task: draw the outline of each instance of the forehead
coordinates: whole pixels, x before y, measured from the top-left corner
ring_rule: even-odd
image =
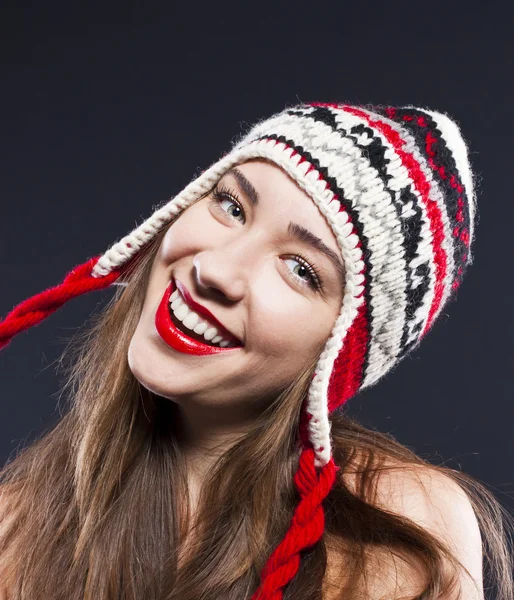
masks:
[[[271,162],[261,159],[253,159],[235,166],[234,169],[243,174],[258,195],[258,203],[254,210],[259,214],[266,213],[266,217],[277,219],[286,228],[291,220],[308,229],[324,241],[326,245],[339,254],[340,250],[335,236],[328,222],[312,199],[283,169]],[[228,171],[222,178],[233,184],[248,197],[248,192],[232,171]]]

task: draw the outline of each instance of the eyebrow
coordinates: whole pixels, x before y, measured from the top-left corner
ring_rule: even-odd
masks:
[[[259,195],[257,191],[253,185],[245,176],[241,171],[236,168],[232,168],[227,174],[233,175],[236,179],[239,185],[251,202],[254,207],[257,206],[259,199]]]
[[[344,285],[345,283],[345,270],[338,254],[326,245],[320,238],[304,227],[291,221],[288,226],[288,234],[301,242],[305,243],[316,249],[327,256],[335,266]],[[241,171],[234,167],[226,173],[234,176],[242,190],[251,202],[254,207],[258,205],[259,199],[259,194],[253,185],[245,176]]]

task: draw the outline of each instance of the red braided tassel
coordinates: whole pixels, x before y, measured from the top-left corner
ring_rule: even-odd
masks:
[[[295,483],[302,499],[295,510],[291,525],[283,540],[272,554],[261,573],[261,583],[258,589],[252,596],[251,600],[281,600],[283,596],[282,589],[288,582],[292,580],[298,571],[300,560],[300,551],[313,545],[321,538],[324,530],[324,511],[321,505],[323,499],[327,496],[335,481],[336,469],[333,458],[317,473],[314,464],[315,455],[312,447],[303,450],[300,456],[299,466],[294,478]]]
[[[120,271],[114,271],[103,277],[96,278],[91,275],[92,269],[101,256],[97,256],[80,265],[76,266],[66,277],[63,282],[23,301],[12,310],[0,324],[0,349],[8,345],[11,340],[15,335],[28,328],[36,325],[71,299],[87,292],[107,287],[119,277]]]

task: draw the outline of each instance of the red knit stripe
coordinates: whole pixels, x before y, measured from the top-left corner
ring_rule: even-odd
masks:
[[[29,298],[17,305],[0,323],[0,349],[8,345],[12,338],[22,331],[38,324],[72,298],[91,291],[108,287],[119,277],[120,271],[116,270],[101,278],[96,278],[91,275],[92,269],[101,256],[97,256],[74,268],[61,283]]]
[[[442,245],[444,234],[441,212],[436,201],[430,198],[430,186],[419,164],[411,153],[404,151],[405,142],[398,133],[388,124],[378,119],[374,119],[362,110],[351,106],[343,105],[342,109],[367,121],[369,125],[380,131],[394,148],[401,160],[403,165],[407,168],[409,175],[420,194],[425,205],[429,219],[430,227],[433,237],[434,259],[436,270],[436,277],[434,297],[424,329],[420,337],[424,336],[430,328],[435,314],[439,308],[444,291],[444,285],[447,275],[447,257]]]
[[[366,301],[358,308],[358,313],[344,340],[342,348],[335,360],[330,379],[328,391],[328,412],[330,413],[357,393],[362,382],[364,362],[368,346],[368,331],[367,308]]]
[[[261,584],[250,600],[282,600],[283,595],[282,588],[293,579],[297,572],[300,564],[300,551],[317,543],[323,534],[325,525],[324,512],[322,502],[328,495],[335,482],[336,476],[336,469],[332,458],[318,473],[314,465],[315,454],[311,447],[303,450],[300,456],[298,469],[294,477],[295,484],[300,494],[301,499],[294,512],[291,524],[283,540],[272,553],[261,573]]]

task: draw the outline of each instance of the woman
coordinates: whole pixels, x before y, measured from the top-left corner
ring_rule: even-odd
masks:
[[[93,326],[79,338],[64,389],[71,403],[60,423],[3,469],[0,569],[8,598],[167,599],[464,598],[483,599],[482,560],[485,544],[502,599],[511,597],[513,588],[504,526],[512,524],[497,500],[481,485],[465,474],[427,463],[387,435],[365,429],[341,411],[347,400],[385,375],[420,342],[455,293],[472,258],[476,201],[466,147],[457,126],[448,116],[427,109],[309,104],[292,107],[256,125],[223,157],[101,257],[91,259],[71,272],[63,283],[17,306],[0,326],[0,346],[78,294],[117,284],[116,294]]]

